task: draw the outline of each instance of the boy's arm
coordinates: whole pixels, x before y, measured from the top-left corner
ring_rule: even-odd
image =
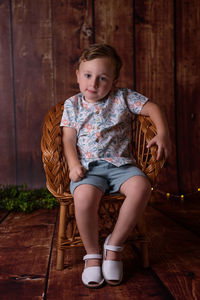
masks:
[[[76,130],[73,128],[67,127],[63,127],[63,133],[62,138],[64,149],[64,154],[66,158],[69,169],[69,178],[73,181],[79,181],[84,177],[85,171],[84,167],[81,164],[78,158],[77,152],[77,148],[76,143],[77,143]]]
[[[157,131],[157,135],[148,143],[148,147],[150,147],[154,144],[158,145],[158,149],[157,160],[161,159],[164,153],[166,159],[168,157],[171,151],[171,143],[170,139],[168,126],[167,121],[164,114],[157,104],[154,103],[150,101],[148,101],[143,107],[141,111],[141,115],[144,115],[149,116],[154,123],[156,127]]]

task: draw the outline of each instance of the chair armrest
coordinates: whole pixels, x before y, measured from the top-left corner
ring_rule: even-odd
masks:
[[[46,184],[49,191],[59,200],[70,198],[72,197],[69,191],[69,180],[67,163],[63,154],[62,137],[62,128],[60,128],[60,122],[62,117],[64,102],[61,102],[51,108],[49,112],[46,114],[43,126],[43,134],[41,142],[42,158],[44,168],[46,175]]]
[[[164,158],[158,161],[156,160],[157,154],[157,146],[155,145],[147,149],[147,145],[150,140],[157,134],[156,128],[153,122],[149,117],[144,117],[146,116],[138,115],[136,121],[136,126],[135,147],[136,159],[137,163],[142,170],[149,178],[152,183],[154,183],[156,178],[157,177],[165,162]]]

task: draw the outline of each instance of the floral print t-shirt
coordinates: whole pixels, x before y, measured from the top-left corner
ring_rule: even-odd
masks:
[[[95,103],[90,103],[86,101],[81,93],[75,95],[65,101],[64,105],[64,109],[60,125],[70,127],[76,129],[77,137],[77,149],[79,158],[82,165],[87,169],[91,161],[104,160],[118,166],[135,162],[133,155],[132,142],[133,133],[132,128],[134,118],[134,114],[139,114],[143,106],[148,100],[146,97],[132,90],[124,88],[118,88],[113,91],[111,91],[107,97]]]

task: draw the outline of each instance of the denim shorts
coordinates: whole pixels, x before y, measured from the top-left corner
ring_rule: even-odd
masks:
[[[143,176],[147,178],[147,176],[137,167],[133,165],[129,164],[123,165],[119,167],[116,166],[108,162],[103,160],[98,160],[100,161],[95,161],[90,163],[89,165],[89,169],[86,173],[84,178],[80,181],[76,182],[71,181],[70,185],[70,189],[72,196],[76,187],[77,188],[80,185],[85,184],[89,184],[95,186],[103,192],[103,194],[108,193],[116,193],[119,191],[120,187],[125,181],[134,176]]]

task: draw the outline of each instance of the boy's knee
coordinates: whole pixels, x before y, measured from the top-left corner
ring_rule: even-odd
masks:
[[[89,202],[87,197],[87,193],[82,192],[80,188],[79,190],[79,187],[77,187],[74,192],[74,201],[75,209],[80,209],[84,210],[89,208]]]
[[[127,196],[128,195],[135,194],[136,192],[140,194],[150,194],[151,192],[151,186],[150,182],[147,177],[141,176],[134,176],[125,182],[121,187],[121,192]]]
[[[87,211],[91,209],[98,209],[99,202],[101,197],[100,192],[98,196],[97,193],[92,192],[90,187],[88,186],[82,186],[81,185],[77,187],[74,192],[74,201],[75,209],[78,209],[83,211],[81,212]]]

